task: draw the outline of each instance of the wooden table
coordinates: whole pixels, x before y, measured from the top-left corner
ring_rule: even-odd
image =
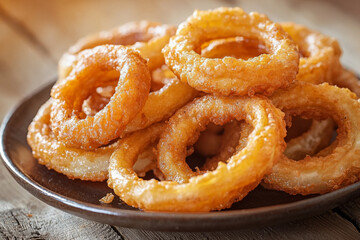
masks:
[[[43,84],[55,78],[57,74],[57,62],[62,53],[81,36],[104,29],[108,29],[129,21],[145,19],[177,24],[182,21],[196,9],[207,9],[223,6],[239,6],[248,11],[255,10],[266,14],[275,21],[293,21],[304,24],[337,38],[342,46],[343,50],[342,62],[351,69],[360,71],[360,43],[360,2],[356,0],[350,1],[323,0],[315,1],[306,0],[252,1],[229,0],[225,1],[197,1],[193,0],[181,1],[148,1],[144,0],[134,1],[120,1],[110,0],[104,1],[86,0],[48,1],[34,0],[30,1],[10,0],[0,0],[0,118],[22,98]],[[314,217],[280,225],[256,229],[227,232],[205,233],[165,233],[122,228],[85,220],[60,211],[41,202],[28,193],[14,181],[3,165],[0,162],[0,238],[5,239],[21,238],[48,239],[171,239],[314,239],[360,239],[360,199],[353,200],[335,209]]]

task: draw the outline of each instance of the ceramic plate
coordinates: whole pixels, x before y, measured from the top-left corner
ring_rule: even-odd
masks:
[[[126,227],[153,230],[180,231],[208,231],[238,229],[271,225],[318,214],[334,207],[360,194],[360,182],[330,193],[322,195],[300,196],[291,196],[282,192],[266,190],[261,187],[257,188],[241,201],[235,204],[229,209],[222,211],[207,213],[166,213],[144,212],[126,205],[118,197],[110,204],[101,204],[98,200],[113,190],[108,188],[105,182],[98,183],[76,180],[70,180],[65,176],[38,164],[36,159],[32,157],[31,151],[26,141],[27,128],[39,108],[49,97],[50,89],[53,82],[22,101],[5,119],[1,128],[1,154],[5,165],[20,185],[35,196],[46,203],[62,210],[81,217],[108,224]]]

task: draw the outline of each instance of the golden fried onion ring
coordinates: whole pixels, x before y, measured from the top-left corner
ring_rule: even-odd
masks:
[[[233,202],[240,200],[259,183],[264,174],[268,172],[284,148],[285,124],[282,118],[283,114],[266,99],[261,97],[247,98],[232,98],[205,96],[182,108],[171,118],[165,129],[163,125],[153,125],[146,129],[134,133],[122,140],[119,148],[115,151],[110,160],[108,184],[122,200],[129,205],[148,211],[204,212],[230,207]],[[223,124],[233,118],[240,120],[244,119],[255,127],[250,137],[247,146],[241,151],[230,158],[227,164],[220,164],[214,171],[195,176],[189,179],[187,183],[180,184],[173,181],[159,181],[152,179],[147,181],[139,178],[132,169],[134,162],[141,151],[151,144],[155,143],[163,131],[158,147],[158,154],[163,169],[165,164],[171,164],[168,160],[177,154],[178,164],[185,161],[187,143],[193,142],[199,127],[203,129],[209,121],[213,121],[217,124]]]
[[[155,22],[143,21],[136,22],[130,22],[122,25],[114,29],[106,31],[102,31],[98,33],[89,35],[82,38],[69,49],[68,52],[63,55],[59,61],[58,69],[59,79],[64,79],[71,71],[73,65],[76,65],[77,59],[77,54],[83,50],[93,48],[97,46],[106,44],[131,46],[133,48],[138,50],[143,58],[147,59],[150,71],[155,69],[164,64],[164,58],[161,52],[162,48],[168,43],[170,37],[175,34],[176,27],[170,25],[166,25]]]
[[[103,181],[107,179],[108,175],[108,166],[110,157],[113,152],[118,146],[118,141],[112,144],[107,146],[88,151],[76,148],[68,147],[62,142],[58,141],[52,131],[50,125],[50,115],[52,100],[50,99],[41,107],[28,129],[27,140],[32,149],[34,157],[38,159],[39,163],[47,167],[65,175],[71,179],[77,179],[93,181]]]
[[[334,130],[334,123],[332,119],[327,119],[323,120],[313,120],[309,129],[303,133],[299,136],[291,139],[287,142],[287,146],[284,153],[287,157],[294,160],[299,160],[304,159],[307,155],[312,156],[319,152],[321,150],[329,145],[333,136]]]
[[[280,23],[284,30],[288,33],[298,46],[301,54],[302,54],[299,65],[299,71],[296,80],[310,82],[316,84],[324,82],[331,82],[332,78],[336,75],[340,68],[340,63],[341,49],[337,40],[333,38],[309,29],[305,26],[293,23]]]
[[[347,88],[349,89],[356,94],[359,99],[360,97],[360,82],[358,78],[355,74],[354,72],[344,69],[342,69],[338,76],[334,77],[331,82],[331,84],[338,86],[338,87]]]
[[[272,22],[264,15],[257,13],[246,14],[241,8],[220,8],[210,11],[197,11],[183,23],[179,27],[176,34],[171,38],[169,43],[163,50],[165,61],[182,82],[186,82],[195,89],[210,93],[215,93],[223,95],[242,95],[260,93],[270,94],[275,90],[281,87],[285,87],[294,80],[298,70],[299,56],[295,43],[289,38],[287,33],[277,24]],[[254,38],[258,39],[264,43],[269,52],[247,60],[225,57],[221,59],[211,59],[203,57],[194,51],[200,47],[202,43],[218,38],[231,38],[229,37],[242,36],[248,38]]]
[[[196,90],[191,87],[186,83],[180,82],[177,78],[172,80],[159,90],[154,92],[151,92],[143,108],[135,117],[125,128],[124,133],[128,133],[136,131],[144,128],[149,126],[154,123],[159,122],[170,117],[178,109],[183,106],[194,98],[198,93]]]
[[[273,103],[278,107],[289,114],[297,115],[308,118],[320,119],[330,117],[337,123],[338,127],[336,141],[327,148],[333,150],[326,156],[305,157],[305,159],[298,161],[292,160],[283,155],[273,169],[271,174],[267,175],[263,181],[263,185],[267,188],[285,191],[290,194],[320,194],[332,191],[358,181],[360,176],[360,158],[357,156],[360,151],[360,136],[357,130],[360,123],[360,102],[356,101],[356,96],[348,90],[331,86],[326,83],[319,85],[315,85],[303,82],[292,85],[289,89],[276,92],[272,97]]]
[[[237,151],[245,147],[247,143],[247,139],[253,129],[252,127],[245,128],[241,127],[245,124],[235,121],[231,121],[233,122],[227,123],[224,127],[224,135],[222,136],[222,140],[220,144],[218,154],[212,157],[207,158],[201,169],[203,171],[213,170],[216,169],[219,162],[225,162]],[[244,136],[243,130],[249,130]]]
[[[283,125],[283,120],[277,119],[283,115],[263,98],[258,97],[250,99],[246,98],[232,98],[207,96],[199,99],[181,109],[173,116],[169,120],[168,126],[165,130],[159,143],[158,148],[159,155],[158,160],[159,168],[163,173],[167,180],[172,180],[181,183],[188,182],[191,177],[197,175],[185,162],[186,152],[187,146],[191,146],[195,143],[199,136],[200,132],[204,130],[210,121],[218,125],[222,125],[233,119],[239,121],[244,120],[255,128],[249,138],[249,143],[244,151],[239,152],[231,158],[235,161],[246,156],[252,158],[256,155],[262,161],[266,161],[273,152],[277,152],[278,148],[282,148],[282,141],[277,140],[278,135],[285,134],[285,129]],[[259,149],[255,139],[261,139],[267,135],[268,140],[264,141],[261,149]],[[272,126],[276,126],[278,131],[276,135],[271,131],[263,128],[269,124]],[[269,141],[274,138],[275,141],[268,147]],[[255,152],[249,153],[252,148]],[[268,151],[266,155],[263,151]],[[260,168],[264,170],[264,166]]]
[[[108,177],[108,169],[110,156],[119,145],[119,140],[110,145],[102,147],[89,151],[65,146],[65,144],[57,140],[50,127],[50,119],[51,105],[54,100],[50,99],[40,108],[32,123],[29,126],[27,138],[28,142],[32,149],[33,156],[38,159],[39,163],[47,167],[65,175],[71,179],[78,179],[90,181],[105,181]],[[153,152],[153,146],[152,146],[139,156],[135,164],[134,169],[139,176],[144,176],[149,171],[153,170],[157,176],[157,177],[163,177],[157,174],[156,157]]]
[[[162,80],[165,84],[158,90],[151,92],[150,93],[144,107],[126,127],[123,133],[124,134],[139,130],[149,126],[154,123],[159,122],[170,117],[178,109],[194,98],[199,93],[187,84],[179,81],[175,76],[171,79],[165,77],[171,76],[169,72],[173,73],[167,68],[156,69],[158,75],[160,75],[157,70],[161,70],[165,75],[156,77],[157,85],[160,85]],[[85,100],[82,106],[83,112],[87,115],[93,116],[105,106],[109,101],[109,99],[113,94],[115,88],[110,85],[102,88],[97,88],[96,91],[89,98]],[[106,91],[106,89],[111,89],[110,91]],[[152,80],[152,85],[155,83]]]
[[[145,60],[135,51],[119,45],[104,45],[80,52],[80,60],[66,79],[57,83],[51,91],[51,95],[54,100],[52,107],[51,117],[52,129],[58,139],[65,142],[67,146],[71,146],[86,149],[93,149],[106,144],[120,136],[127,125],[143,107],[147,99],[150,88],[151,77]],[[111,98],[109,103],[99,112],[94,116],[87,116],[83,119],[79,118],[78,114],[81,110],[83,101],[98,87],[107,79],[101,74],[115,73],[119,76],[119,81],[114,94]]]
[[[232,127],[228,125],[234,124],[232,123],[235,121],[231,121],[223,126],[216,125],[212,123],[210,123],[207,125],[205,130],[201,132],[198,139],[194,145],[194,151],[199,154],[203,156],[209,157],[210,156],[214,156],[220,153],[221,149],[221,145],[223,144],[224,140],[224,139],[228,137],[228,135],[232,133]]]

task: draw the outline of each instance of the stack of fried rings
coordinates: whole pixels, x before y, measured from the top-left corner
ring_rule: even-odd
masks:
[[[108,180],[108,185],[127,205],[150,211],[197,212],[223,209],[242,199],[261,183],[266,188],[284,191],[290,194],[320,194],[329,192],[358,181],[360,174],[360,160],[355,157],[359,150],[360,134],[356,129],[360,120],[360,103],[356,100],[360,93],[360,86],[355,75],[343,68],[340,63],[341,48],[336,40],[300,25],[289,23],[278,24],[271,21],[263,14],[245,12],[239,8],[220,8],[209,11],[197,11],[178,27],[175,34],[175,27],[143,21],[126,24],[116,29],[85,37],[72,46],[59,62],[59,79],[51,91],[51,98],[41,108],[29,127],[28,141],[39,163],[75,179],[98,181]],[[204,163],[192,168],[190,155],[201,155]],[[153,177],[143,178],[149,170],[153,172]],[[337,138],[331,143],[336,125]],[[286,134],[294,136],[285,142]],[[308,127],[301,126],[305,121]]]

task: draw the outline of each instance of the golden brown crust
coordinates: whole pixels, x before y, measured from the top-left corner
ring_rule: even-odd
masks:
[[[287,86],[294,80],[298,70],[299,56],[295,43],[291,40],[286,32],[282,29],[280,25],[272,22],[264,15],[257,13],[246,14],[241,8],[219,8],[211,11],[197,11],[183,23],[179,27],[176,34],[171,38],[169,43],[163,50],[166,63],[180,79],[196,89],[204,92],[225,95],[253,95],[256,93],[270,94],[276,89]],[[237,36],[244,36],[250,38],[257,38],[264,42],[269,52],[248,60],[238,59],[231,57],[227,57],[219,59],[211,59],[200,56],[195,50],[205,42],[217,38],[227,38]]]
[[[284,30],[288,33],[298,46],[300,51],[302,54],[299,65],[299,71],[296,77],[297,80],[317,84],[325,82],[332,82],[333,77],[337,75],[341,67],[340,63],[341,49],[337,40],[333,38],[312,30],[302,25],[291,23],[280,23]]]
[[[304,195],[317,193],[321,194],[338,189],[359,180],[360,174],[360,160],[359,156],[360,148],[360,133],[355,129],[358,129],[360,116],[360,102],[357,101],[355,94],[346,89],[342,89],[324,83],[319,85],[315,85],[303,82],[298,82],[286,90],[281,90],[274,94],[271,98],[274,104],[279,108],[286,112],[308,118],[320,119],[330,117],[338,124],[338,135],[335,142],[327,148],[331,150],[327,156],[321,155],[312,157],[308,156],[304,159],[300,161],[295,161],[288,158],[284,155],[282,156],[272,170],[272,173],[266,176],[263,181],[263,185],[268,188],[285,191],[290,194],[300,194]]]
[[[261,97],[247,98],[233,98],[205,96],[182,108],[170,119],[163,132],[164,126],[154,125],[146,129],[136,132],[122,140],[120,147],[112,156],[110,163],[108,184],[123,201],[132,206],[149,211],[163,211],[198,212],[223,209],[231,206],[233,202],[241,199],[251,190],[256,187],[264,174],[268,173],[285,146],[283,138],[285,137],[285,124],[283,120],[283,114],[266,99]],[[215,170],[183,180],[176,173],[174,180],[181,180],[182,184],[172,181],[157,181],[153,179],[148,181],[139,178],[132,169],[136,156],[147,146],[155,142],[161,136],[158,146],[159,166],[167,179],[169,178],[169,169],[178,168],[179,164],[185,162],[187,144],[193,143],[197,132],[210,121],[216,124],[224,124],[232,119],[245,120],[254,126],[254,130],[249,138],[249,142],[243,150],[230,158],[227,165],[222,163]],[[169,166],[174,162],[175,166]]]
[[[103,181],[107,179],[108,175],[108,165],[110,157],[113,152],[118,146],[118,141],[108,146],[89,151],[76,148],[67,147],[64,143],[57,140],[51,129],[50,122],[50,116],[52,100],[50,99],[41,107],[28,129],[27,141],[31,148],[34,157],[38,159],[39,163],[47,167],[65,175],[71,179],[78,179],[92,181]]]
[[[176,27],[170,25],[166,25],[155,22],[143,21],[139,21],[137,22],[130,22],[122,25],[114,29],[100,32],[86,36],[80,39],[63,55],[59,61],[58,68],[59,79],[65,79],[72,69],[72,66],[76,64],[79,53],[84,50],[93,48],[97,46],[109,44],[114,45],[120,45],[129,46],[139,51],[142,57],[148,60],[148,64],[150,71],[155,69],[164,64],[164,58],[160,50],[168,43],[170,37],[175,34]]]
[[[151,79],[149,70],[144,59],[135,51],[125,47],[117,45],[104,45],[80,52],[79,60],[68,77],[62,81],[57,82],[51,91],[51,95],[54,100],[52,107],[51,118],[52,130],[59,140],[63,141],[66,145],[86,149],[93,149],[106,144],[120,136],[129,122],[140,112],[146,101],[150,90]],[[107,105],[93,117],[87,116],[82,120],[79,115],[82,107],[82,102],[98,87],[108,80],[107,75],[118,75],[119,80],[114,94]]]

